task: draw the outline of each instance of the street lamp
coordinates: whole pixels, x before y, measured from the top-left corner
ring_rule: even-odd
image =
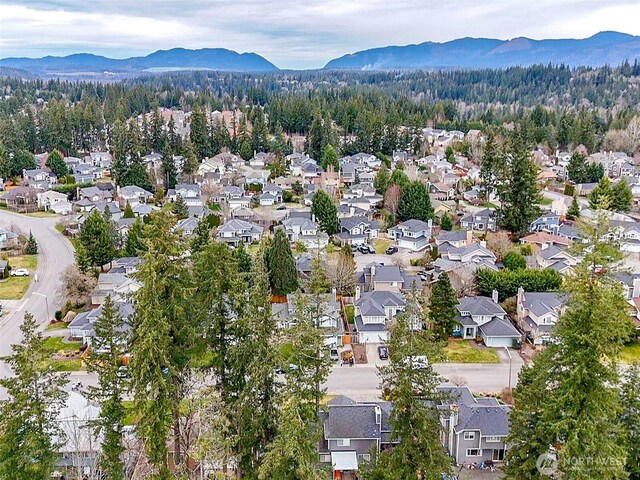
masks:
[[[509,376],[508,385],[509,391],[511,391],[512,375],[512,355],[509,349],[505,345],[505,350],[507,353],[509,357]]]
[[[45,298],[46,307],[47,315],[47,321],[51,321],[50,314],[48,303],[48,295],[37,292],[33,292],[34,295],[37,295]]]

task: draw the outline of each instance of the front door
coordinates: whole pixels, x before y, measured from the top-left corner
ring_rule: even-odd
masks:
[[[474,329],[470,327],[466,327],[465,332],[465,336],[466,338],[473,337],[474,335]]]
[[[495,461],[502,461],[504,460],[505,450],[503,449],[494,449],[493,451],[492,460]]]

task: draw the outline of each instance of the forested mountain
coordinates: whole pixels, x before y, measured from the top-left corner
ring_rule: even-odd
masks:
[[[382,47],[349,54],[328,62],[324,69],[349,69],[372,70],[408,69],[469,68],[502,68],[512,66],[526,66],[538,64],[563,64],[571,66],[591,66],[618,65],[627,60],[632,62],[640,57],[640,37],[616,32],[601,32],[586,39],[563,39],[535,40],[523,37],[506,40],[479,38],[463,38],[443,43],[427,42],[416,45]]]
[[[254,53],[242,53],[220,48],[212,49],[208,48],[195,50],[176,48],[169,50],[160,50],[143,57],[135,57],[124,59],[114,59],[91,54],[83,53],[60,57],[49,56],[37,59],[25,58],[7,58],[0,60],[0,66],[17,68],[38,74],[47,74],[73,72],[85,72],[140,73],[146,70],[161,71],[183,69],[207,69],[223,71],[251,71],[255,72],[276,71],[277,67],[262,57]]]

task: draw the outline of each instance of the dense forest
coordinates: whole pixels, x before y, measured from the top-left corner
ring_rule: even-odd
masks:
[[[130,158],[171,147],[172,153],[186,155],[189,147],[199,157],[214,155],[225,147],[239,153],[266,150],[281,154],[291,149],[286,140],[287,134],[297,133],[308,136],[307,149],[312,156],[319,157],[328,143],[344,155],[361,151],[388,155],[398,148],[424,154],[418,130],[427,127],[466,130],[510,129],[516,124],[523,128],[530,142],[553,149],[584,145],[590,153],[600,147],[608,130],[625,130],[640,106],[640,65],[626,63],[619,67],[571,69],[565,66],[538,66],[500,70],[405,72],[329,72],[321,71],[250,74],[209,72],[186,72],[147,76],[116,83],[71,82],[62,80],[23,80],[12,78],[0,78],[0,150],[1,174],[13,175],[30,162],[28,155],[58,149],[67,155],[101,149]],[[175,137],[174,126],[164,124],[159,117],[137,126],[127,120],[142,114],[152,112],[160,106],[192,112],[190,143]],[[244,124],[235,125],[231,133],[210,121],[207,111],[241,110]]]

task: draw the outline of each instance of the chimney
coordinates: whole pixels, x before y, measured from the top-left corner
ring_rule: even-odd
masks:
[[[466,244],[467,246],[471,245],[473,238],[472,232],[471,230],[467,230]]]
[[[375,420],[377,425],[380,426],[381,426],[381,419],[382,415],[380,406],[376,405],[374,408],[375,412]]]
[[[499,296],[498,297],[498,292],[495,288],[492,292],[492,298],[493,302],[497,304]]]
[[[480,242],[480,246],[484,248],[488,247],[487,246],[487,244],[485,240],[481,240]]]
[[[375,264],[372,264],[370,269],[371,273],[372,281],[375,276],[376,271],[376,267]]]
[[[332,294],[335,301],[337,301],[337,290],[336,288],[332,288]]]
[[[356,301],[360,299],[361,292],[361,288],[358,284],[355,288],[355,299]]]
[[[524,290],[522,286],[519,286],[517,292],[517,308],[516,306],[517,312],[517,316],[520,320],[522,302],[524,298]]]

